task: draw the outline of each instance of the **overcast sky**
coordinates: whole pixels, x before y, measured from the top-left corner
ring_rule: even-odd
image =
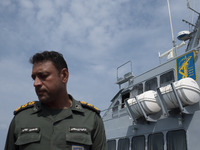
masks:
[[[18,107],[32,100],[37,100],[34,90],[31,75],[32,65],[28,62],[30,57],[37,52],[48,50],[54,50],[62,53],[68,63],[70,75],[68,86],[68,91],[75,99],[85,101],[94,105],[102,110],[107,108],[110,104],[110,101],[119,90],[116,84],[116,68],[131,59],[133,65],[133,74],[136,76],[159,64],[158,51],[162,53],[172,48],[172,41],[166,0],[17,0],[0,0],[0,98],[1,102],[0,107],[0,149],[3,149],[9,124],[13,116],[13,111]],[[175,0],[170,2],[175,38],[179,31],[185,30],[189,30],[188,25],[180,20],[185,19],[193,23],[192,15],[186,7],[186,0]],[[196,2],[191,1],[191,6],[198,10],[197,6],[200,6],[200,0],[196,0]],[[177,40],[177,45],[181,42]]]

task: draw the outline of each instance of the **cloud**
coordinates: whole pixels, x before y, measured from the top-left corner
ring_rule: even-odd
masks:
[[[33,83],[30,77],[31,71],[31,66],[27,61],[35,52],[46,50],[55,50],[61,52],[67,60],[70,72],[70,79],[68,85],[69,92],[77,99],[86,101],[101,109],[106,109],[111,100],[118,91],[118,86],[115,85],[116,79],[116,68],[122,64],[129,60],[133,60],[133,74],[137,75],[157,65],[158,65],[157,51],[164,52],[172,47],[170,26],[166,1],[152,0],[135,1],[131,0],[70,0],[66,1],[60,0],[22,0],[18,1],[10,0],[1,0],[0,7],[0,71],[1,75],[0,82],[0,99],[4,102],[0,107],[0,117],[2,121],[0,123],[0,129],[5,131],[5,128],[9,123],[12,117],[12,111],[19,106],[29,101],[37,99],[32,85]],[[185,18],[186,3],[179,1],[170,1],[175,36],[180,30],[187,29],[187,24],[181,24],[181,19]],[[196,4],[190,3],[195,7],[200,6],[198,1]]]

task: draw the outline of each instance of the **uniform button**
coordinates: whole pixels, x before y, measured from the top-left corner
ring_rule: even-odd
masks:
[[[76,104],[75,107],[76,109],[80,109],[81,108],[80,105]]]

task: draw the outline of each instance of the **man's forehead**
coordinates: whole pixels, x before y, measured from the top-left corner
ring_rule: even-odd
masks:
[[[47,67],[48,66],[54,66],[53,62],[46,60],[48,61],[44,61],[36,62],[33,64],[33,68],[36,67],[43,66],[41,67],[45,66]]]
[[[43,71],[55,70],[56,68],[52,62],[50,61],[43,61],[41,62],[37,62],[33,64],[32,72],[37,71],[35,72],[39,71],[42,72],[40,71],[44,72]]]

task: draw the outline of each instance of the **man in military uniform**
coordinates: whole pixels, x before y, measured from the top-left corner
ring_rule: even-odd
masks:
[[[36,93],[38,97],[39,101],[32,101],[19,107],[19,108],[14,111],[14,117],[10,125],[6,143],[5,150],[107,150],[104,126],[101,118],[99,114],[100,112],[97,108],[87,103],[80,101],[76,101],[72,96],[68,94],[66,85],[68,80],[69,74],[67,65],[61,53],[53,51],[43,51],[45,52],[35,54],[30,60],[33,65],[32,72],[32,76]]]

